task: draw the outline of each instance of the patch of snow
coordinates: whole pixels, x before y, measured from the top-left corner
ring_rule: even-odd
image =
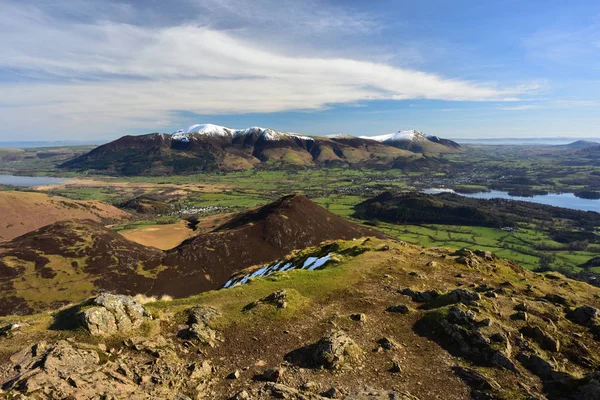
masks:
[[[306,141],[314,141],[314,138],[307,136],[299,134],[293,133],[288,133],[287,135],[291,137]]]
[[[190,140],[190,134],[185,131],[181,129],[172,134],[172,140],[184,142],[189,142]]]
[[[311,265],[315,263],[315,261],[319,258],[315,257],[308,257],[305,261],[301,269],[306,269],[311,266]]]
[[[266,129],[262,132],[261,136],[264,140],[269,141],[273,141],[280,140],[284,135],[278,132],[274,131],[270,129]]]
[[[317,260],[307,268],[307,270],[312,271],[324,265],[331,257],[331,253],[330,253],[325,256],[317,259]]]
[[[241,134],[256,134],[254,133],[263,134],[266,129],[261,127],[255,126],[253,127],[247,128],[245,129],[237,130],[236,133]]]
[[[240,278],[231,278],[222,288],[230,288],[247,283],[250,278],[266,277],[278,272],[290,271],[296,269],[302,269],[312,271],[324,265],[330,260],[332,253],[329,253],[322,257],[309,257],[303,262],[301,267],[295,266],[292,261],[285,263],[281,261],[264,266],[252,272],[247,274]]]

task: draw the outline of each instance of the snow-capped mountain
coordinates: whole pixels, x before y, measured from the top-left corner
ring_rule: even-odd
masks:
[[[373,140],[399,148],[417,152],[447,152],[460,147],[459,144],[448,139],[443,139],[436,136],[426,135],[422,132],[413,129],[411,130],[403,130],[393,133],[375,136],[361,136],[361,138]]]
[[[243,170],[255,167],[268,168],[309,168],[333,166],[352,166],[386,168],[404,168],[416,161],[421,165],[437,162],[424,157],[421,153],[448,152],[454,150],[445,139],[426,136],[417,131],[402,131],[393,134],[362,138],[343,134],[332,135],[328,137],[281,132],[272,129],[255,126],[243,129],[237,129],[211,124],[194,124],[185,129],[180,129],[172,134],[156,133],[135,136],[129,135],[98,147],[86,154],[65,163],[61,167],[82,171],[94,171],[117,175],[154,175]]]

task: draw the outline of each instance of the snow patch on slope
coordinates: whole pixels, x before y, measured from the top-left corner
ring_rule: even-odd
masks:
[[[298,263],[294,260],[288,262],[280,261],[264,266],[256,270],[241,277],[231,278],[222,288],[230,288],[247,283],[251,278],[266,277],[278,272],[283,272],[298,269],[313,271],[323,266],[331,259],[332,253],[329,253],[321,257],[308,257],[302,264]]]

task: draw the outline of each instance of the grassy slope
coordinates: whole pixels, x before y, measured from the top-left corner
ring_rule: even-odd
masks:
[[[363,368],[336,373],[319,370],[305,370],[301,376],[289,375],[286,382],[295,385],[310,379],[326,388],[335,384],[356,389],[368,382],[370,386],[408,391],[420,398],[434,398],[443,394],[448,399],[468,398],[467,389],[451,372],[452,365],[471,363],[448,354],[435,343],[415,334],[411,327],[426,311],[418,310],[404,316],[383,312],[390,304],[405,304],[414,309],[418,305],[395,293],[396,288],[411,287],[417,290],[432,288],[443,291],[454,289],[458,284],[481,283],[496,287],[506,280],[513,284],[514,295],[481,301],[483,311],[494,308],[494,318],[502,321],[506,329],[515,330],[522,323],[508,318],[516,301],[531,300],[546,293],[562,294],[578,304],[600,305],[595,297],[600,291],[583,283],[569,280],[567,287],[560,285],[564,278],[557,281],[495,261],[479,269],[472,269],[441,257],[444,252],[372,239],[340,242],[340,252],[351,249],[367,251],[357,256],[339,256],[339,261],[315,272],[297,271],[282,273],[231,289],[208,292],[184,299],[146,304],[161,325],[133,334],[156,335],[159,329],[166,337],[174,337],[180,324],[185,323],[185,310],[196,304],[206,304],[218,308],[223,315],[214,325],[225,338],[225,344],[203,350],[203,359],[209,359],[222,377],[236,368],[244,371],[241,379],[234,381],[219,379],[215,389],[220,398],[226,398],[248,384],[259,388],[261,383],[248,383],[250,376],[265,369],[253,365],[263,359],[268,367],[280,365],[286,353],[315,341],[331,328],[345,329],[365,351],[366,361]],[[21,334],[0,342],[0,360],[27,343],[73,337],[78,341],[97,343],[98,339],[90,338],[80,331],[46,330],[53,320],[49,313],[17,318],[29,324]],[[539,388],[539,380],[526,372],[521,376],[492,368],[475,367],[498,380],[508,398],[522,398],[513,393],[522,393],[519,383]],[[288,307],[283,310],[261,305],[250,312],[242,311],[246,305],[282,288],[288,292]],[[380,337],[390,337],[403,345],[395,352],[371,352]],[[575,326],[562,319],[556,322],[561,332],[577,332],[582,334],[580,341],[588,341],[590,335],[584,328]],[[384,371],[391,365],[392,358],[398,358],[404,371],[401,379]],[[352,322],[347,316],[354,312],[363,312],[368,316],[365,323]],[[581,375],[585,371],[566,363],[561,367],[570,374]],[[561,335],[561,347],[571,345],[569,335]],[[121,347],[118,337],[107,340],[110,346]],[[15,321],[14,317],[0,318],[0,324]],[[307,249],[297,255],[302,256],[319,250]],[[385,243],[391,246],[389,251],[379,251]],[[425,265],[433,259],[439,264],[433,267]],[[562,363],[563,353],[553,355]],[[533,293],[526,287],[531,284],[535,285]],[[533,315],[531,322],[537,323],[539,318]],[[409,273],[418,271],[420,278]],[[464,278],[454,278],[460,272]],[[540,307],[552,307],[541,302]]]

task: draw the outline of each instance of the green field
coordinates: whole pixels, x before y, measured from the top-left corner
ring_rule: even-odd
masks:
[[[384,191],[394,191],[445,185],[461,191],[477,191],[496,185],[498,189],[539,192],[589,190],[600,174],[600,167],[575,165],[569,153],[554,152],[532,146],[471,146],[465,152],[439,156],[450,167],[436,171],[415,171],[336,168],[281,170],[262,170],[256,169],[227,173],[194,175],[118,177],[65,173],[52,166],[52,159],[64,159],[66,153],[77,153],[88,149],[78,148],[63,150],[54,158],[31,157],[46,149],[15,152],[19,156],[30,154],[30,161],[22,163],[0,163],[0,170],[9,173],[20,164],[18,172],[56,174],[80,178],[93,178],[98,184],[92,187],[71,185],[52,189],[50,193],[84,201],[92,199],[117,204],[140,195],[160,196],[177,212],[215,207],[219,209],[204,214],[241,210],[261,205],[287,194],[302,193],[335,214],[352,219],[354,205]],[[569,251],[564,244],[553,241],[546,233],[548,227],[522,224],[514,234],[499,229],[467,226],[419,225],[395,225],[379,222],[378,229],[402,240],[427,246],[480,249],[490,250],[530,269],[549,264],[553,268],[577,271],[587,260],[600,255],[600,244],[589,244],[585,250]],[[179,215],[169,215],[153,219],[145,218],[133,225],[161,223]],[[105,186],[102,182],[120,182],[124,185],[118,188]],[[508,176],[515,184],[496,178],[501,175]],[[561,228],[561,221],[552,221],[553,228]],[[172,191],[182,191],[185,195],[171,196]],[[220,188],[211,190],[212,185]]]

